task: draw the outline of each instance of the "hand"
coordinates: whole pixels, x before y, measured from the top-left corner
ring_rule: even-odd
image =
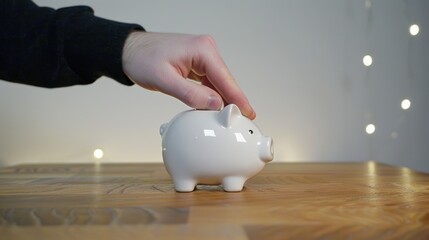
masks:
[[[255,118],[256,114],[250,105],[246,97],[237,84],[217,51],[214,41],[210,36],[204,35],[199,36],[193,35],[161,33],[133,32],[128,37],[124,46],[122,58],[124,72],[135,83],[149,90],[159,91],[174,97],[180,100],[189,106],[198,109],[208,109],[217,110],[222,107],[222,101],[225,101],[225,105],[231,103],[236,104],[244,115],[251,119]]]

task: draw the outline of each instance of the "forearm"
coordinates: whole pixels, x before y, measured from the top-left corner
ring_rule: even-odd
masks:
[[[59,9],[57,10],[39,7],[30,1],[16,1],[2,0],[0,14],[0,79],[45,87],[58,87],[92,83],[101,76],[107,76],[127,85],[133,84],[123,72],[122,67],[122,49],[126,38],[131,31],[144,30],[141,26],[134,24],[125,24],[104,19],[94,16],[91,8],[82,6]]]

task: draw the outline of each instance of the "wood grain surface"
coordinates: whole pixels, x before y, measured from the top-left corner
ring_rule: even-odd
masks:
[[[370,161],[358,163],[272,163],[267,165],[261,173],[247,182],[243,191],[238,193],[225,193],[221,186],[200,186],[192,193],[175,193],[171,180],[162,164],[122,164],[24,165],[0,168],[0,239],[210,239],[429,239],[429,175],[401,167],[395,167]]]

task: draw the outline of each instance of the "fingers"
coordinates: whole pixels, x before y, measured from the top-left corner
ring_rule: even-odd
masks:
[[[194,70],[191,70],[188,75],[187,78],[190,79],[195,80],[201,82],[202,80],[205,76],[206,75],[196,73]]]
[[[212,89],[217,92],[217,90],[208,79],[207,76],[198,74],[193,71],[192,70],[188,76],[188,79],[191,79],[199,82],[203,85]]]
[[[198,72],[202,72],[206,74],[206,78],[208,81],[204,85],[213,86],[225,101],[225,105],[232,103],[237,105],[240,109],[243,115],[247,116],[248,118],[253,119],[256,117],[256,113],[250,105],[248,100],[235,81],[218,52],[211,37],[207,36],[200,36],[200,47],[205,51],[197,51],[195,58],[198,61],[193,61],[195,66],[192,67]]]
[[[192,108],[201,109],[219,110],[222,106],[222,99],[220,95],[214,90],[209,87],[195,83],[182,77],[173,70],[171,70],[165,75],[166,79],[163,84],[164,85],[159,87],[164,90],[163,92],[180,100]]]
[[[249,102],[242,91],[238,86],[234,79],[226,67],[222,70],[223,69],[215,70],[206,70],[209,72],[207,77],[210,82],[222,96],[225,102],[225,105],[233,103],[237,105],[244,116],[248,117],[250,119],[254,119],[256,116],[256,114]],[[209,66],[213,68],[215,66]]]

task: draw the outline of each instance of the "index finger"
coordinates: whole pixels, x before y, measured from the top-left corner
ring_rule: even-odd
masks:
[[[192,67],[198,72],[202,71],[206,76],[209,81],[216,90],[222,97],[226,102],[225,104],[234,104],[238,106],[243,115],[253,120],[256,116],[255,112],[251,106],[247,98],[236,82],[223,60],[219,54],[211,37],[205,36],[209,39],[205,39],[210,46],[203,51],[198,51],[199,55],[197,58],[197,61],[194,61],[195,66]]]

